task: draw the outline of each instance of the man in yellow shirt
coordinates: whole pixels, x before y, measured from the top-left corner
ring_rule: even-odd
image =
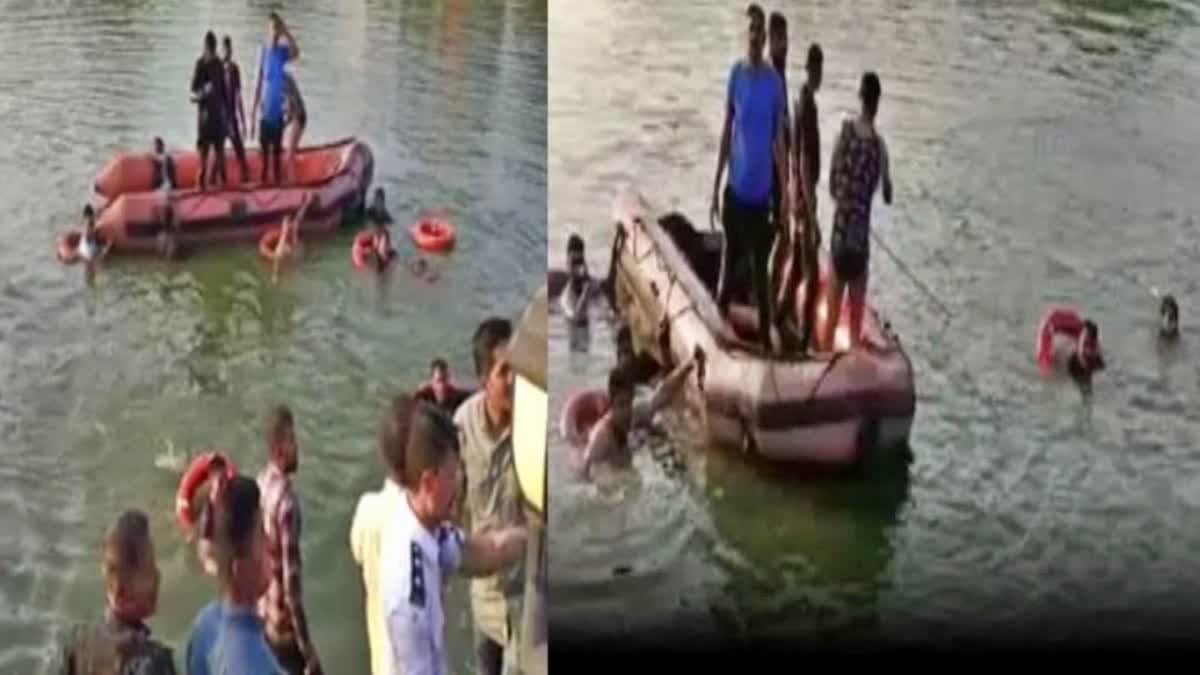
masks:
[[[365,607],[372,675],[388,675],[389,659],[392,653],[388,640],[379,586],[380,535],[386,515],[394,512],[403,499],[403,491],[398,480],[403,468],[403,460],[408,434],[408,423],[415,400],[405,393],[393,398],[384,417],[379,436],[380,450],[388,474],[380,490],[363,494],[358,502],[351,526],[350,543],[355,562],[361,567],[366,597]]]

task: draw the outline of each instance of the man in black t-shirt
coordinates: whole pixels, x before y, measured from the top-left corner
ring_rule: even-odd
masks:
[[[243,141],[245,126],[245,112],[241,94],[242,90],[239,65],[232,59],[232,43],[229,35],[224,35],[222,41],[222,50],[221,57],[225,78],[226,106],[225,110],[226,134],[232,145],[241,170],[240,180],[244,183],[249,181],[249,174]]]
[[[196,63],[191,85],[192,101],[198,104],[198,133],[197,146],[200,161],[199,186],[201,190],[207,189],[210,183],[219,180],[223,186],[226,181],[223,147],[226,132],[225,119],[227,104],[224,67],[216,53],[216,36],[211,30],[204,36],[204,51]],[[214,154],[213,158],[216,164],[214,174],[208,173],[208,159],[210,148]]]

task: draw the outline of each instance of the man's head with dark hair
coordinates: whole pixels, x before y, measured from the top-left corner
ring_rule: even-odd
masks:
[[[567,244],[567,257],[569,262],[583,258],[585,251],[585,243],[581,236],[573,233],[569,236]]]
[[[165,149],[164,143],[161,137],[156,136],[153,140],[154,153],[160,155],[164,153]]]
[[[786,58],[788,50],[788,39],[787,22],[782,13],[775,11],[769,16],[768,35],[769,52],[772,64],[781,76],[786,76]]]
[[[631,365],[627,363],[622,363],[613,368],[608,379],[608,393],[613,425],[620,441],[623,445],[627,433],[632,425],[633,405],[635,390],[635,382]]]
[[[270,582],[269,560],[260,502],[261,495],[255,480],[240,475],[233,478],[224,491],[221,506],[215,510],[215,537],[219,576],[224,594],[240,605],[252,605],[265,593]]]
[[[806,64],[807,79],[811,90],[815,92],[819,89],[823,75],[823,51],[818,43],[812,43],[808,50]]]
[[[205,33],[204,40],[204,53],[209,56],[215,55],[217,44],[215,33],[210,30]]]
[[[1160,303],[1160,336],[1171,339],[1178,337],[1179,306],[1176,300],[1172,295],[1168,294],[1163,297]]]
[[[286,473],[293,473],[298,467],[298,450],[294,428],[294,419],[290,408],[284,405],[276,405],[271,411],[268,417],[266,436],[269,460]]]
[[[152,616],[156,610],[158,589],[160,579],[149,529],[148,518],[142,511],[130,510],[123,513],[105,535],[103,549],[102,568],[108,605],[115,615],[125,620],[140,621]]]
[[[430,380],[429,385],[437,402],[444,402],[449,392],[449,370],[448,363],[442,358],[436,358],[431,362],[430,369]]]
[[[231,37],[227,34],[222,37],[221,44],[222,48],[221,59],[227,61],[231,59],[232,55],[232,44]]]
[[[409,435],[410,421],[417,400],[410,394],[405,392],[392,398],[384,414],[379,434],[379,449],[390,477],[398,484],[403,484],[405,480],[404,469]]]
[[[755,65],[761,64],[763,49],[766,39],[765,15],[761,7],[757,3],[748,5],[746,12],[748,20],[748,32],[747,36],[748,58]]]
[[[436,525],[450,518],[459,485],[460,452],[458,431],[453,422],[441,409],[427,402],[418,400],[414,404],[409,422],[408,439],[404,462],[404,487],[408,490],[416,515],[425,525]]]
[[[881,97],[881,84],[878,75],[872,71],[868,71],[863,74],[860,87],[859,94],[863,106],[863,110],[867,117],[873,119],[878,111],[879,102]]]
[[[1087,318],[1083,323],[1083,329],[1080,334],[1077,349],[1078,360],[1090,370],[1103,367],[1103,359],[1097,323]]]
[[[512,322],[507,319],[492,316],[480,323],[473,337],[473,353],[476,370],[485,399],[485,405],[492,423],[501,428],[506,428],[511,424],[513,389],[513,375],[509,361],[509,343],[513,334]]]
[[[91,231],[90,230],[94,229],[95,223],[95,215],[94,210],[91,204],[87,204],[83,207],[82,214],[85,230]]]

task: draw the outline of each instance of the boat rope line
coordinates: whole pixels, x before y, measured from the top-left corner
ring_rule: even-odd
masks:
[[[925,294],[929,300],[933,302],[948,318],[954,318],[954,314],[908,267],[886,244],[876,231],[872,228],[870,232],[872,238],[876,243],[891,259],[903,274],[909,278],[919,290]]]

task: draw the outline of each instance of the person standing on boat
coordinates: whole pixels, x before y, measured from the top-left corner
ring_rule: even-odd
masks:
[[[788,180],[791,174],[792,143],[787,81],[788,28],[786,18],[779,11],[773,11],[768,20],[767,48],[771,65],[779,76],[783,91],[783,114],[784,173],[773,174],[772,193],[773,245],[771,251],[769,285],[772,299],[783,282],[783,274],[790,240],[789,213],[782,209],[781,192],[788,189]],[[777,308],[774,317],[782,338],[788,343],[794,343],[795,339]]]
[[[232,59],[232,43],[229,35],[223,35],[221,59],[224,71],[227,99],[226,117],[228,138],[231,142],[240,168],[240,183],[247,183],[250,177],[243,140],[246,125],[239,65]]]
[[[784,282],[780,299],[780,315],[786,320],[795,318],[795,294],[802,277],[807,291],[805,295],[801,331],[801,352],[818,342],[815,332],[819,281],[818,253],[821,237],[816,215],[817,209],[817,187],[820,171],[820,143],[818,113],[815,96],[821,85],[823,66],[823,53],[819,44],[813,43],[809,48],[806,61],[807,78],[801,89],[795,109],[792,152],[792,170],[796,188],[793,213],[795,227],[791,239],[791,263]]]
[[[892,204],[892,190],[887,149],[883,137],[876,131],[874,123],[881,95],[881,83],[876,73],[869,71],[862,76],[859,94],[862,107],[857,118],[844,120],[831,158],[830,194],[835,203],[835,213],[831,239],[833,270],[830,281],[828,321],[824,327],[822,347],[832,351],[844,293],[848,289],[850,320],[849,332],[850,348],[859,344],[865,306],[868,275],[871,206],[875,190],[881,186],[885,203]]]
[[[267,639],[277,659],[293,675],[308,675],[322,672],[320,661],[309,633],[302,591],[302,560],[300,551],[301,523],[300,502],[294,490],[291,478],[298,468],[298,450],[292,413],[286,406],[278,406],[272,412],[268,426],[269,462],[256,479],[262,498],[263,519],[270,561],[271,579],[267,592],[259,601],[258,610],[264,622]]]
[[[299,58],[300,52],[294,38],[282,19],[277,13],[271,11],[268,28],[267,40],[262,50],[251,115],[252,119],[258,117],[261,103],[261,115],[258,132],[260,137],[262,162],[262,183],[267,185],[270,168],[274,170],[275,181],[282,183],[281,160],[286,89],[284,65]],[[254,139],[255,128],[251,126],[249,138]]]
[[[200,164],[199,177],[199,189],[204,190],[219,181],[223,186],[226,182],[225,165],[223,153],[225,130],[225,112],[227,108],[224,69],[216,53],[216,36],[211,30],[204,35],[204,48],[201,57],[197,60],[191,84],[192,100],[198,104],[198,135],[197,146]],[[214,167],[211,172],[208,164],[211,150]]]
[[[284,123],[286,140],[286,146],[284,163],[287,168],[289,182],[297,182],[298,178],[295,163],[295,156],[306,127],[307,117],[304,101],[293,75],[285,69],[284,75],[286,98]]]
[[[773,235],[771,227],[772,189],[777,176],[785,176],[784,123],[785,94],[778,73],[764,61],[765,17],[758,4],[751,4],[746,12],[749,22],[747,57],[734,64],[728,78],[725,116],[711,201],[710,218],[715,220],[720,212],[725,239],[717,302],[722,314],[727,313],[734,291],[734,271],[744,262],[750,262],[755,301],[758,306],[760,340],[767,351],[771,350],[769,263]],[[723,211],[718,193],[727,162],[729,166],[729,179],[724,192]],[[787,213],[788,190],[780,190],[780,204]]]

